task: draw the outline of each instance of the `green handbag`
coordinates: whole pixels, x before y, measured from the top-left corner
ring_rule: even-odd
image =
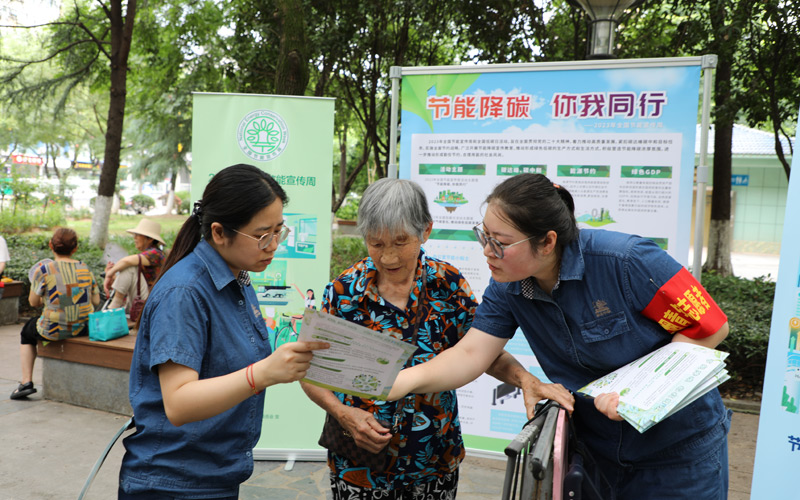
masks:
[[[115,339],[129,334],[129,330],[124,308],[116,308],[98,311],[90,314],[88,323],[89,331],[89,339],[93,341],[106,341]]]

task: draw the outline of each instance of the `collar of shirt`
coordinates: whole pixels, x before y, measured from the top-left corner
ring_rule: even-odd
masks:
[[[207,268],[213,283],[217,290],[221,290],[231,282],[237,280],[243,287],[250,284],[249,274],[245,271],[241,271],[238,277],[234,277],[230,268],[225,261],[213,247],[205,240],[201,240],[194,250]],[[242,274],[246,275],[243,281]]]
[[[564,249],[561,258],[561,262],[558,279],[554,289],[558,287],[561,281],[570,280],[581,280],[584,274],[585,268],[581,238],[578,237]],[[510,293],[521,294],[527,299],[532,300],[544,292],[536,285],[536,281],[532,276],[515,283],[511,283],[508,289]]]
[[[371,257],[368,257],[362,261],[363,267],[361,274],[358,278],[359,284],[356,290],[365,290],[361,293],[353,293],[351,302],[355,303],[365,298],[379,303],[382,301],[377,286],[377,269]],[[414,290],[414,295],[419,299],[420,293],[421,266],[426,262],[426,255],[424,249],[420,248],[417,264],[417,269],[415,277],[416,284]]]

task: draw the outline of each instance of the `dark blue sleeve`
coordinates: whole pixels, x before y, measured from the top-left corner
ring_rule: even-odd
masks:
[[[507,294],[507,284],[500,284],[491,279],[489,284],[485,290],[481,301],[478,307],[471,327],[496,337],[509,339],[513,337],[519,325],[512,313]]]

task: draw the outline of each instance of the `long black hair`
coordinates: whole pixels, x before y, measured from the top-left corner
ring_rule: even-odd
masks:
[[[178,234],[158,278],[176,263],[193,251],[202,238],[212,241],[211,224],[217,222],[221,224],[226,236],[233,237],[236,230],[248,224],[255,214],[279,199],[285,207],[288,201],[288,197],[284,190],[272,176],[257,167],[247,164],[237,164],[225,168],[214,175],[208,183],[203,193],[202,199],[196,202],[192,215],[185,221]]]
[[[573,198],[567,189],[554,183],[542,174],[526,174],[510,177],[495,187],[491,194],[487,197],[486,202],[494,204],[502,211],[501,218],[526,235],[533,238],[534,244],[531,245],[535,254],[549,230],[557,233],[557,247],[563,249],[578,237],[578,230],[574,214],[575,207]]]

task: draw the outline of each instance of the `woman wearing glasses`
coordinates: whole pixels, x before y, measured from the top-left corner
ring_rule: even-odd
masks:
[[[429,360],[457,345],[471,324],[476,303],[466,279],[452,265],[427,255],[421,247],[432,231],[432,220],[423,190],[410,180],[382,179],[367,187],[359,205],[358,228],[366,243],[368,256],[345,271],[327,287],[320,310],[417,345],[417,349],[406,365],[413,366]],[[301,383],[306,393],[350,434],[358,447],[386,456],[383,465],[368,465],[356,457],[328,452],[333,500],[408,499],[414,498],[435,500],[456,498],[459,465],[465,454],[460,429],[455,391],[411,395],[395,403],[360,398]],[[541,397],[536,379],[507,353],[498,351],[495,356],[502,355],[488,373],[523,389],[526,397]],[[551,385],[545,391],[556,391]],[[570,395],[562,388],[565,398]]]
[[[289,233],[283,222],[283,208],[288,196],[270,175],[250,165],[235,165],[220,171],[212,178],[180,232],[143,310],[130,375],[130,397],[137,431],[124,440],[126,450],[120,472],[119,499],[158,499],[175,498],[238,499],[239,485],[249,477],[253,468],[252,450],[259,438],[265,397],[261,392],[271,385],[299,380],[306,374],[313,349],[326,348],[329,344],[316,342],[290,342],[271,353],[267,331],[247,272],[261,272],[269,265],[278,246]]]
[[[474,229],[492,274],[469,333],[456,346],[430,362],[401,372],[389,398],[456,388],[474,379],[485,369],[520,327],[548,378],[574,392],[586,384],[670,342],[689,342],[715,348],[728,334],[727,318],[699,283],[683,267],[650,240],[616,232],[576,228],[573,201],[568,191],[538,174],[520,174],[500,183],[489,196],[483,223]],[[573,417],[579,438],[585,443],[597,462],[595,483],[604,499],[702,498],[721,499],[727,498],[727,433],[731,419],[716,389],[642,434],[617,415],[618,394],[605,394],[592,401],[575,393]],[[686,293],[702,296],[709,306],[703,310],[686,308]]]

